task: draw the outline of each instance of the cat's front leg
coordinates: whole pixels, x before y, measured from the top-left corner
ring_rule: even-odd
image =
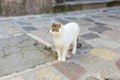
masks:
[[[67,49],[64,49],[62,55],[61,61],[66,61]]]
[[[57,50],[57,53],[58,57],[57,61],[61,61],[61,56],[62,58],[61,53],[61,52],[58,48]]]

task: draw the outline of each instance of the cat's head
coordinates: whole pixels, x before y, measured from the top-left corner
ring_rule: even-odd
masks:
[[[60,22],[53,22],[50,27],[50,33],[54,35],[56,34],[56,35],[61,33],[61,29],[62,25]]]

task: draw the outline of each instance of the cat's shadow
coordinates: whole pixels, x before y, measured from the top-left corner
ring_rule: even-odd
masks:
[[[72,54],[72,49],[70,49],[68,50],[68,54],[66,56],[67,59],[71,59],[76,56],[79,55],[86,55],[88,52],[90,48],[91,50],[92,46],[82,39],[79,39],[78,44],[77,42],[77,47],[76,54]],[[44,49],[50,52],[51,54],[52,52],[53,57],[57,57],[57,52],[55,51],[55,47],[54,46],[50,47],[45,46],[45,48]]]

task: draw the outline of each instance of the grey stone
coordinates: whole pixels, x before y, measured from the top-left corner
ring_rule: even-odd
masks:
[[[47,34],[43,34],[39,36],[40,38],[48,42],[53,43],[52,35],[49,34],[51,33],[45,33]]]
[[[120,15],[120,12],[113,12],[113,14],[118,15]]]
[[[106,24],[98,22],[96,22],[94,23],[98,26],[105,26]]]
[[[26,17],[29,19],[36,19],[36,17],[32,17],[34,16],[30,17]]]
[[[70,22],[61,18],[55,18],[55,21],[60,22],[63,24],[66,24]]]
[[[104,12],[108,12],[108,10],[101,10]]]
[[[31,31],[38,30],[34,27],[30,26],[24,26],[26,27],[21,27],[26,31]]]
[[[44,15],[41,17],[46,18],[57,17],[59,15],[57,14],[48,14],[50,15],[46,14],[48,15]]]
[[[4,20],[0,20],[0,22],[10,22],[14,20],[15,19],[2,19]]]
[[[98,78],[91,76],[86,79],[87,80],[100,80]]]
[[[81,19],[84,20],[88,22],[94,22],[94,20],[90,18],[86,17]]]
[[[95,39],[95,38],[99,38],[100,37],[96,34],[92,33],[86,33],[88,34],[81,35],[81,39],[82,38],[86,40]]]
[[[9,34],[9,33],[5,31],[1,31],[3,32],[0,31],[1,37],[0,38],[1,39],[7,38],[12,36],[10,35]]]
[[[115,79],[109,78],[104,78],[104,80],[113,80]]]
[[[114,17],[114,19],[118,19],[119,21],[120,17],[115,15],[111,15],[109,16],[105,16],[113,19]]]
[[[45,46],[43,45],[38,44],[34,45],[34,44],[38,42],[29,37],[25,35],[21,35],[23,36],[19,36],[5,39],[1,39],[0,42],[0,76],[3,76],[14,72],[18,72],[28,68],[35,67],[37,65],[49,62],[54,61],[56,57],[53,52],[45,50],[44,49]],[[54,54],[51,54],[52,53]]]
[[[0,57],[1,57],[5,56],[5,52],[1,47],[0,49]]]
[[[95,18],[99,18],[103,16],[97,15],[91,15],[91,17]]]
[[[78,11],[74,12],[73,12],[69,14],[71,16],[76,15],[74,16],[79,15],[79,16],[83,14],[80,12],[76,12]]]
[[[17,24],[22,25],[31,25],[31,23],[24,22],[20,21],[17,21]]]
[[[66,19],[71,20],[77,20],[77,18],[73,17],[65,17]]]
[[[107,30],[113,30],[111,28],[103,26],[97,26],[99,27],[95,27],[87,28],[90,30],[95,32],[99,32],[99,33],[103,32]]]
[[[36,77],[36,73],[33,69],[33,71],[27,72],[21,75],[26,79],[24,80],[37,80]]]
[[[111,15],[109,16],[105,16],[111,18],[116,18],[116,16],[115,15]]]
[[[86,41],[82,39],[78,39],[77,46],[79,46],[81,46],[77,48],[82,49],[91,49],[92,47],[90,44],[86,43]],[[81,44],[82,45],[80,45],[80,44]]]

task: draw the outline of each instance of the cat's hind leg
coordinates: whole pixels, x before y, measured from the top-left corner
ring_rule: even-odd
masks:
[[[61,56],[61,52],[58,48],[57,51],[58,58],[57,61],[61,61],[62,55]]]
[[[62,56],[61,61],[66,61],[67,49],[68,48],[65,48],[62,53]]]

